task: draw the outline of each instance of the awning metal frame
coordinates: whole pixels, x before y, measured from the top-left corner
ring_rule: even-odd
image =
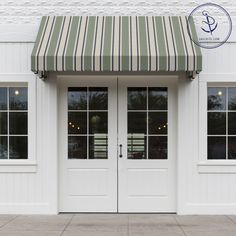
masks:
[[[190,72],[186,72],[186,77],[190,80],[192,81],[196,79],[198,76],[200,72],[198,71],[192,71]],[[48,72],[41,71],[37,71],[36,73],[35,71],[35,75],[40,79],[43,81],[47,80],[45,79],[48,78]],[[156,75],[162,74],[158,72],[157,73]],[[154,75],[152,74],[151,74],[152,76]]]
[[[40,78],[40,79],[44,81],[48,76],[48,73],[44,71],[35,71],[34,74]]]

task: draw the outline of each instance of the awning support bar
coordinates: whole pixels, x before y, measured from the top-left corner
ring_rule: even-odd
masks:
[[[189,71],[191,72],[187,72],[187,75],[190,80],[193,80],[198,76],[199,72],[197,71]]]
[[[44,81],[47,77],[47,73],[43,71],[35,71],[34,73],[41,79]]]

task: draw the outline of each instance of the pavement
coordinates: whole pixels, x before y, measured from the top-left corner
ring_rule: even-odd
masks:
[[[42,215],[0,215],[0,236],[82,236],[236,236],[236,216],[178,216],[174,214],[61,214],[50,216]]]

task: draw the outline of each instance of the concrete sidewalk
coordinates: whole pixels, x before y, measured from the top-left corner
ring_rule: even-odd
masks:
[[[19,215],[0,215],[0,236],[57,236],[61,235],[66,236],[236,236],[236,216],[184,216],[154,214],[62,214],[57,216]]]

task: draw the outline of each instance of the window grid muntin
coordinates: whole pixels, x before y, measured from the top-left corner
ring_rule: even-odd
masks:
[[[147,118],[146,125],[146,134],[142,135],[146,138],[146,143],[144,139],[144,143],[146,144],[146,150],[145,149],[146,158],[141,159],[143,160],[161,160],[163,159],[158,158],[152,159],[154,158],[149,158],[149,137],[167,137],[167,155],[165,159],[164,160],[167,160],[168,158],[168,136],[169,132],[168,120],[168,87],[159,87],[144,86],[140,87],[128,87],[127,90],[127,97],[128,95],[129,88],[133,88],[131,89],[138,88],[146,88],[146,95],[147,93],[146,100],[146,110],[141,109],[137,110],[134,109],[130,110],[128,108],[128,101],[127,104],[127,119],[129,113],[138,112],[142,113],[141,112],[146,113],[146,120]],[[149,108],[149,99],[148,101],[149,95],[149,89],[153,89],[151,88],[166,88],[167,96],[167,110],[159,110],[161,109],[151,110]],[[149,113],[153,113],[156,112],[160,112],[167,113],[167,125],[166,123],[167,134],[149,134]],[[140,159],[130,158],[129,159],[127,154],[127,159],[132,160],[140,160]],[[129,146],[129,142],[128,138],[130,137],[127,137],[128,145],[126,145]],[[129,151],[128,146],[127,148],[127,152],[129,153]],[[128,130],[128,128],[127,126],[127,132],[129,136]]]
[[[149,99],[149,94],[148,85],[146,88],[146,95],[147,93],[146,98],[147,96],[146,101],[146,135],[147,133],[146,142],[146,159],[149,159],[149,111],[148,113],[149,109],[149,103],[148,105],[149,100],[148,97]]]
[[[89,87],[86,87],[87,91],[86,89],[87,93],[86,94],[87,103],[87,107],[86,111],[87,117],[87,138],[86,136],[87,144],[87,158],[86,158],[88,161],[89,157],[89,133],[90,135],[89,130],[89,101],[90,103],[89,98]]]
[[[99,158],[89,158],[90,150],[90,137],[95,137],[95,134],[90,134],[89,129],[90,128],[89,123],[89,118],[90,112],[102,112],[107,113],[107,119],[108,117],[108,109],[107,110],[99,110],[97,109],[91,110],[89,106],[90,100],[89,92],[90,92],[89,88],[97,88],[97,89],[101,88],[105,88],[107,93],[107,102],[108,104],[109,103],[108,98],[108,87],[100,86],[102,87],[96,86],[83,86],[85,87],[79,86],[81,87],[68,87],[67,92],[67,125],[68,127],[69,122],[68,117],[69,112],[78,113],[82,112],[86,112],[86,119],[87,117],[86,126],[87,124],[86,131],[88,133],[84,134],[69,134],[69,128],[67,127],[67,146],[69,142],[69,137],[86,137],[87,146],[86,151],[86,159],[84,158],[69,158],[68,152],[69,150],[67,152],[67,157],[68,159],[87,160],[99,160]],[[74,110],[68,109],[68,93],[74,90],[70,90],[70,89],[74,89],[77,88],[86,88],[86,98],[87,102],[86,106],[86,110],[84,109],[80,109]],[[107,124],[106,142],[107,144],[106,153],[106,157],[100,159],[103,160],[108,159],[108,123]],[[108,107],[108,105],[107,103],[107,109]],[[107,121],[108,122],[108,118]]]
[[[9,87],[7,87],[7,136],[8,134],[7,139],[7,146],[8,154],[7,158],[9,161],[10,157],[10,142],[9,144],[10,140],[10,136],[9,138],[10,131],[9,122],[10,120],[9,115],[10,117],[9,113],[10,107],[9,91]]]
[[[19,85],[16,86],[0,86],[2,88],[6,88],[7,90],[7,109],[0,110],[1,114],[2,112],[6,112],[7,114],[7,134],[0,134],[0,137],[7,137],[7,158],[5,159],[0,159],[1,160],[16,160],[18,159],[10,158],[10,137],[27,137],[27,155],[25,158],[21,158],[17,160],[23,160],[28,159],[28,134],[29,136],[28,123],[28,87]],[[23,110],[10,110],[10,90],[11,88],[15,88],[15,89],[19,88],[23,88],[27,89],[27,109]],[[12,112],[19,113],[27,113],[27,134],[10,134],[10,113],[14,113]]]
[[[207,137],[225,137],[226,145],[225,150],[226,148],[226,155],[224,159],[220,159],[214,158],[209,159],[209,157],[206,158],[209,160],[236,160],[236,156],[234,159],[229,159],[229,149],[228,145],[229,141],[229,137],[236,137],[236,135],[228,134],[229,132],[228,128],[229,126],[229,121],[228,116],[229,118],[229,113],[236,113],[236,110],[229,110],[229,96],[228,98],[229,92],[229,88],[236,88],[235,86],[219,86],[216,85],[212,86],[208,86],[207,89],[212,88],[216,88],[220,89],[221,88],[226,90],[225,109],[226,110],[208,110],[208,91],[207,94],[207,114],[212,112],[213,113],[217,113],[215,112],[221,113],[219,112],[226,113],[226,130],[225,135],[219,134],[218,136],[217,134],[213,135],[209,135],[208,132],[208,127],[207,130]],[[208,115],[207,117],[207,123],[208,121]],[[207,141],[208,143],[208,140]]]
[[[228,88],[226,88],[226,158],[228,161]]]

